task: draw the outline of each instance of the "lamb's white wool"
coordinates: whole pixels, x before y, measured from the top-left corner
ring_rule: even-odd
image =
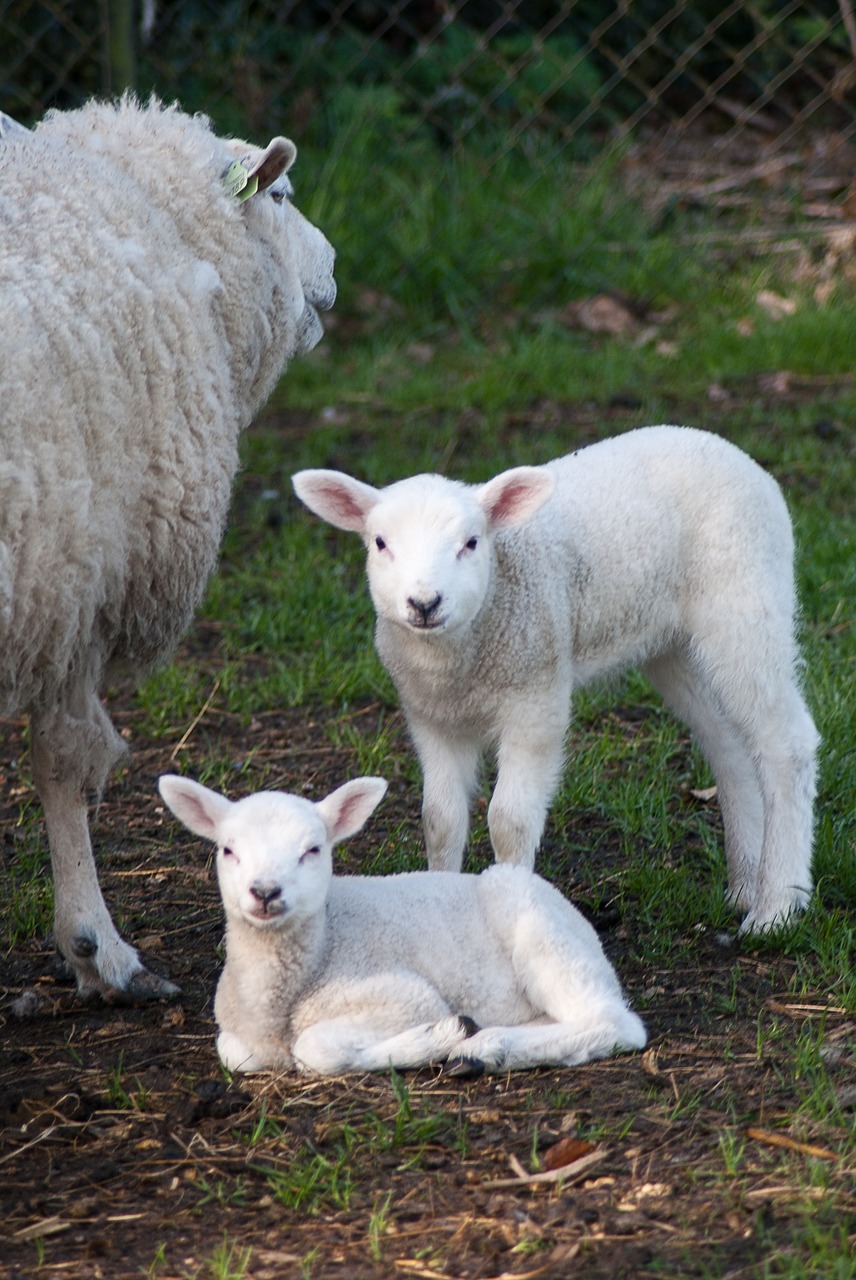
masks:
[[[537,468],[516,468],[481,486],[468,486],[433,475],[416,476],[379,490],[334,471],[302,471],[293,478],[297,495],[330,524],[362,534],[367,550],[368,581],[377,613],[376,647],[399,692],[424,773],[423,817],[430,868],[457,870],[461,865],[481,754],[495,748],[498,774],[487,817],[497,859],[531,867],[560,772],[574,688],[630,666],[638,666],[693,732],[715,775],[724,820],[729,890],[746,930],[770,927],[805,905],[811,889],[812,812],[817,734],[798,688],[792,528],[784,500],[776,482],[739,449],[714,434],[662,425],[632,431]]]
[[[98,690],[117,668],[141,672],[167,657],[192,616],[215,562],[236,469],[238,436],[271,391],[291,355],[310,349],[323,333],[316,309],[333,305],[332,248],[287,199],[295,146],[279,136],[264,149],[214,136],[205,118],[127,98],[116,104],[91,102],[80,110],[51,114],[32,132],[0,118],[0,290],[3,300],[3,356],[0,386],[0,706],[5,714],[30,713],[33,775],[44,806],[56,885],[56,939],[84,992],[166,995],[175,988],[144,970],[135,951],[118,936],[101,895],[91,852],[85,795],[101,789],[124,745],[99,702]],[[239,180],[246,190],[230,195],[223,180],[237,159]]]
[[[360,778],[345,784],[319,803],[286,793],[259,793],[234,803],[191,780],[167,774],[158,783],[165,803],[189,829],[218,846],[217,870],[226,916],[226,961],[215,999],[219,1056],[230,1071],[290,1068],[324,1074],[412,1067],[453,1059],[459,1070],[506,1070],[548,1063],[570,1065],[645,1045],[645,1028],[626,1003],[594,930],[558,891],[524,867],[495,866],[478,876],[426,872],[374,877],[333,877],[331,847],[361,828],[387,788],[382,778]]]

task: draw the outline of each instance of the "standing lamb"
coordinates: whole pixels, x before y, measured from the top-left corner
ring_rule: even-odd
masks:
[[[84,994],[163,996],[176,988],[144,969],[135,950],[119,937],[101,895],[91,850],[85,796],[100,791],[125,746],[100,703],[98,691],[117,670],[144,673],[168,657],[189,623],[215,564],[238,461],[238,437],[270,393],[291,356],[311,349],[323,334],[316,310],[333,305],[332,247],[291,205],[288,172],[297,152],[290,141],[278,136],[264,149],[215,137],[206,118],[126,98],[117,104],[92,102],[78,110],[51,114],[32,132],[3,120],[0,138],[0,282],[4,315],[0,473],[0,705],[6,714],[29,712],[33,777],[45,812],[56,890],[55,937]]]
[[[645,1045],[645,1028],[626,1003],[594,930],[560,893],[526,868],[495,865],[478,876],[420,872],[378,877],[333,877],[331,847],[361,828],[387,789],[382,778],[360,778],[345,784],[318,803],[286,793],[262,792],[234,803],[189,779],[167,774],[158,783],[166,804],[190,830],[218,845],[217,872],[226,915],[226,961],[215,998],[219,1056],[232,1071],[292,1068],[322,1074],[415,1067],[452,1058],[456,1070],[502,1071],[545,1064],[572,1065]]]
[[[297,494],[311,510],[337,527],[358,532],[366,543],[368,580],[377,612],[376,647],[399,692],[424,775],[423,820],[430,868],[457,870],[461,865],[481,754],[495,748],[498,770],[487,821],[497,859],[531,867],[561,770],[573,689],[600,677],[637,665],[692,730],[715,775],[724,821],[729,893],[746,930],[772,927],[806,904],[809,894],[817,733],[797,686],[792,528],[782,494],[773,479],[739,449],[715,435],[687,428],[661,426],[634,430],[545,465],[512,469],[479,488],[424,474],[378,490],[335,471],[306,470],[293,477]]]

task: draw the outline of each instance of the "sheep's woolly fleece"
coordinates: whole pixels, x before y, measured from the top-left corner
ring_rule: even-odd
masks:
[[[269,394],[290,355],[318,340],[307,308],[298,239],[322,238],[289,204],[255,200],[251,211],[227,195],[221,175],[235,156],[251,148],[216,138],[207,121],[155,103],[143,109],[129,99],[116,106],[95,102],[78,111],[52,114],[31,134],[13,134],[0,145],[0,207],[4,244],[0,274],[5,319],[0,480],[0,701],[8,712],[56,697],[76,663],[104,664],[115,653],[136,667],[149,665],[169,650],[188,623],[214,565],[237,463],[237,437]],[[332,255],[316,274],[328,276]],[[281,234],[283,211],[292,235]]]
[[[293,143],[276,136],[265,150],[214,136],[207,120],[152,101],[144,106],[127,97],[117,104],[92,102],[77,111],[51,113],[32,133],[4,117],[0,131],[0,289],[4,310],[4,355],[0,407],[0,711],[30,713],[32,771],[45,810],[56,888],[56,943],[74,968],[81,992],[167,994],[173,989],[145,972],[135,952],[118,937],[101,897],[91,853],[84,794],[101,788],[122,746],[97,697],[106,676],[124,667],[138,674],[167,657],[193,615],[215,563],[238,460],[237,437],[266,399],[291,356],[310,349],[323,333],[316,311],[334,301],[333,248],[291,205],[287,172],[296,154]],[[223,181],[237,159],[252,178],[252,197],[238,201]]]

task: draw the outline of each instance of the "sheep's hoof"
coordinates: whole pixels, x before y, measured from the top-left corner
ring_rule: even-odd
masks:
[[[485,1074],[485,1063],[475,1058],[457,1057],[446,1061],[442,1073],[443,1077],[464,1078],[468,1077],[472,1078]]]
[[[458,1020],[460,1028],[465,1034],[465,1038],[469,1038],[478,1032],[480,1029],[473,1019],[465,1015],[460,1015]]]
[[[173,999],[180,993],[180,987],[142,967],[134,972],[124,988],[111,988],[103,993],[104,1003],[113,1004],[133,1003],[140,1000]]]

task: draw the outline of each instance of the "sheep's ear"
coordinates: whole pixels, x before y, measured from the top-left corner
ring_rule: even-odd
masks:
[[[337,528],[362,533],[369,513],[380,500],[379,491],[338,471],[328,470],[305,470],[293,475],[292,482],[297,496],[311,511]]]
[[[316,809],[324,822],[332,843],[336,843],[358,832],[363,826],[386,792],[388,784],[384,779],[377,777],[363,777],[348,782],[316,804]]]
[[[272,139],[268,146],[248,167],[248,179],[258,178],[258,192],[266,190],[280,177],[289,171],[297,157],[296,145],[289,139],[279,136]]]
[[[232,804],[229,800],[194,781],[177,775],[162,775],[158,784],[160,793],[165,803],[176,817],[195,834],[217,843],[219,829]]]
[[[0,139],[5,140],[16,137],[20,138],[25,135],[29,136],[31,131],[10,116],[4,112],[0,111]]]
[[[485,513],[491,526],[496,527],[519,525],[530,518],[547,500],[553,492],[555,481],[553,475],[543,468],[524,466],[504,472],[480,488],[477,499]]]

